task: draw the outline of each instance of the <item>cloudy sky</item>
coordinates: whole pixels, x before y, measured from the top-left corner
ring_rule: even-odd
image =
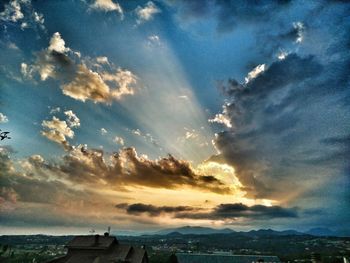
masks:
[[[349,88],[350,66],[350,5],[344,1],[303,1],[273,0],[269,1],[173,0],[136,1],[112,0],[71,0],[55,1],[11,0],[0,3],[0,132],[8,131],[11,138],[0,141],[0,229],[2,233],[87,233],[91,228],[102,231],[109,226],[115,231],[151,231],[166,227],[195,225],[242,230],[264,228],[305,230],[314,227],[327,227],[334,230],[347,231],[350,218],[350,92]]]

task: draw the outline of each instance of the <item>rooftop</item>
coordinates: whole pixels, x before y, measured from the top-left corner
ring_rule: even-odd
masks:
[[[97,235],[93,236],[77,236],[66,245],[68,249],[68,253],[64,256],[53,260],[47,263],[96,263],[111,262],[109,263],[117,262],[140,263],[148,263],[148,259],[146,250],[142,248],[137,248],[130,245],[120,244],[119,243],[116,238],[108,235],[102,236]]]
[[[117,239],[115,237],[111,236],[102,236],[96,235],[94,236],[77,236],[69,242],[66,246],[69,249],[106,249],[110,247],[114,242],[118,243]]]

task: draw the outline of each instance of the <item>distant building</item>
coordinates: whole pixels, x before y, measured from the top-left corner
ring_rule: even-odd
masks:
[[[249,255],[236,255],[230,254],[232,255],[224,254],[201,254],[181,253],[177,253],[170,259],[171,263],[281,263],[280,259],[276,256]]]
[[[112,236],[109,236],[107,232],[104,236],[94,235],[96,236],[77,236],[66,245],[68,251],[66,255],[62,257],[52,260],[46,263],[114,263],[118,262],[119,263],[127,262],[128,263],[148,263],[148,258],[146,250],[143,248],[138,248],[130,246],[131,245],[120,244],[116,238]]]

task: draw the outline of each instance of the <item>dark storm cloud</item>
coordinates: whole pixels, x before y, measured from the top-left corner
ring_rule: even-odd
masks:
[[[264,98],[264,96],[268,96],[273,90],[283,87],[289,84],[294,84],[302,81],[306,79],[314,76],[320,73],[323,67],[311,56],[303,58],[295,54],[290,54],[286,59],[272,63],[269,68],[257,77],[250,81],[243,89],[239,89],[237,93],[233,93],[233,96],[240,98],[250,97],[254,97],[255,100],[259,100]]]
[[[331,137],[325,138],[320,140],[321,145],[326,149],[316,156],[310,156],[310,158],[306,158],[302,160],[297,160],[308,164],[319,165],[327,165],[331,167],[341,167],[341,166],[345,167],[350,166],[349,160],[348,156],[350,156],[350,135]]]
[[[251,216],[249,215],[260,217],[258,216],[267,217],[296,217],[297,215],[296,208],[289,209],[278,206],[270,206],[258,205],[248,206],[241,203],[237,203],[235,204],[222,204],[218,206],[215,210],[215,215],[225,217],[238,217],[246,215],[247,216]]]
[[[230,79],[219,87],[227,97],[223,113],[232,125],[232,128],[218,133],[214,144],[221,153],[213,157],[212,160],[231,163],[235,167],[237,176],[244,186],[249,196],[264,198],[302,198],[302,193],[318,185],[322,185],[322,190],[333,191],[336,184],[326,184],[331,176],[334,181],[344,180],[343,171],[348,165],[347,157],[349,153],[348,133],[350,120],[349,99],[349,72],[350,58],[348,50],[350,38],[347,33],[350,28],[349,20],[344,19],[350,9],[350,5],[321,2],[315,5],[313,10],[305,12],[304,24],[295,25],[292,31],[278,29],[275,36],[293,43],[298,34],[303,34],[298,48],[294,47],[285,57],[267,64],[265,70],[247,82],[241,83],[234,79]],[[271,49],[270,34],[258,35],[262,45],[256,48],[264,52],[265,46]],[[284,17],[273,17],[276,24],[282,19],[285,25]],[[279,41],[274,48],[277,53]],[[269,30],[276,29],[273,24]],[[288,21],[291,26],[294,21]]]
[[[171,214],[175,213],[191,211],[196,211],[199,209],[194,207],[186,206],[158,206],[147,204],[138,203],[134,204],[121,203],[116,205],[116,208],[122,209],[126,209],[125,210],[128,214],[137,215],[145,213],[149,215],[150,216],[158,216],[162,214],[167,214],[171,213]]]
[[[232,101],[225,106],[227,108],[229,116],[236,125],[252,121],[252,116],[248,116],[250,111],[253,115],[258,111],[264,111],[264,113],[273,115],[282,111],[282,109],[292,103],[291,97],[282,97],[279,101],[277,97],[275,104],[273,101],[267,101],[271,95],[279,95],[278,93],[274,94],[274,92],[288,87],[288,85],[294,85],[294,89],[290,91],[286,89],[286,92],[290,92],[292,96],[307,95],[306,92],[315,92],[313,90],[309,91],[307,87],[302,86],[304,81],[320,74],[323,67],[316,61],[314,57],[310,56],[303,58],[295,54],[290,54],[286,59],[272,63],[267,70],[263,72],[255,78],[251,80],[245,85],[239,84],[236,80],[232,79],[228,80],[227,85],[222,85],[220,88],[233,99]]]
[[[260,193],[268,194],[274,192],[274,184],[264,183],[260,178],[255,175],[265,169],[265,165],[261,161],[261,156],[268,160],[269,156],[263,156],[273,149],[283,150],[284,146],[279,146],[275,139],[285,140],[283,136],[295,129],[300,121],[298,113],[294,111],[284,111],[278,106],[285,101],[273,101],[273,96],[278,96],[278,90],[288,88],[293,85],[295,89],[302,89],[301,85],[306,80],[317,74],[322,70],[322,66],[316,62],[313,57],[301,58],[295,54],[291,54],[284,60],[275,62],[265,71],[245,85],[238,85],[236,80],[230,80],[224,90],[234,99],[226,107],[228,116],[235,127],[235,133],[225,132],[218,133],[215,143],[225,157],[225,160],[233,164],[237,171],[237,175],[246,188],[257,192],[257,196],[261,197]],[[268,147],[269,140],[276,145],[271,145],[271,149],[260,149],[256,147]],[[216,156],[212,160],[219,160]]]
[[[220,32],[225,32],[230,31],[236,27],[239,23],[249,23],[269,20],[272,15],[273,14],[287,7],[290,1],[286,0],[260,1],[214,0],[194,1],[196,0],[168,0],[164,1],[177,9],[179,18],[185,22],[189,20],[198,19],[206,19],[209,17],[213,17],[217,23],[217,30]]]
[[[154,205],[138,203],[134,204],[129,204],[124,203],[116,205],[117,209],[123,209],[126,213],[134,215],[147,214],[152,217],[160,216],[166,214],[168,214],[175,218],[189,219],[224,220],[233,220],[237,218],[263,219],[274,218],[294,218],[298,217],[298,208],[286,208],[279,206],[270,206],[258,205],[248,206],[241,203],[221,204],[207,211],[203,208],[199,208],[187,206],[154,206]]]
[[[211,211],[207,213],[203,213],[201,212],[197,213],[193,213],[185,212],[176,214],[176,218],[202,219],[217,220],[234,220],[240,218],[247,218],[253,220],[265,219],[282,218],[298,218],[298,208],[284,208],[280,206],[270,206],[258,205],[248,206],[241,203],[235,203],[233,204],[221,204],[216,207]]]
[[[326,138],[321,140],[321,142],[327,145],[331,145],[335,146],[336,145],[343,146],[349,148],[350,148],[350,134],[343,136],[332,137]]]

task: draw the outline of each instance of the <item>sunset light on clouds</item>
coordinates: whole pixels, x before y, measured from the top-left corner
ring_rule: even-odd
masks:
[[[0,3],[0,130],[9,132],[11,139],[0,140],[0,229],[2,233],[86,233],[91,229],[104,229],[108,226],[117,231],[148,232],[166,227],[191,226],[229,227],[240,230],[273,226],[277,229],[307,229],[311,227],[326,227],[350,231],[345,223],[350,220],[349,164],[350,148],[349,32],[350,22],[346,15],[350,10],[349,4],[342,1],[274,1],[194,1],[170,0],[148,1],[84,0],[51,1],[11,0]]]

